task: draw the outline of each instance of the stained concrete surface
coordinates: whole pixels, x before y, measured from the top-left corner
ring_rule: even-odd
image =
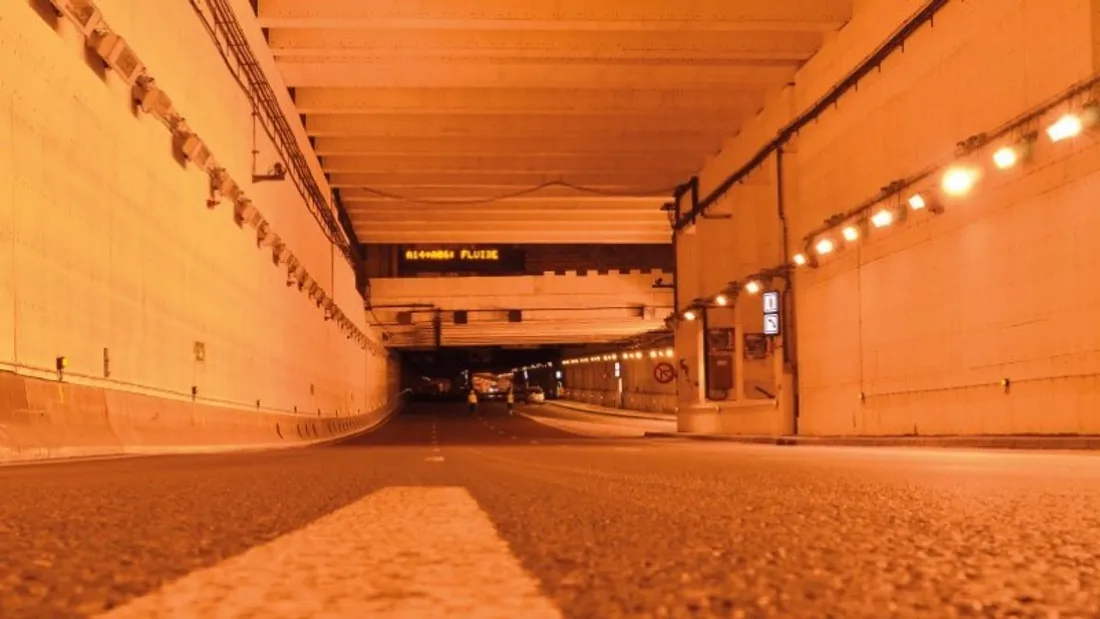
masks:
[[[436,405],[416,408],[377,431],[336,446],[260,454],[159,457],[0,469],[0,618],[90,616],[293,531],[386,487],[462,487],[473,497],[544,594],[569,617],[1100,617],[1100,590],[1096,566],[1100,545],[1100,460],[1095,455],[893,448],[786,447],[656,439],[578,437],[521,417],[505,417],[502,405],[483,405],[481,419],[471,419],[460,406]],[[334,560],[353,560],[333,549]]]

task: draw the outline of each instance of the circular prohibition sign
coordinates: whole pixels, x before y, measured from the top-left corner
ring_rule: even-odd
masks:
[[[675,378],[676,374],[675,368],[669,362],[660,362],[654,366],[653,373],[654,378],[658,383],[665,384],[672,382]]]

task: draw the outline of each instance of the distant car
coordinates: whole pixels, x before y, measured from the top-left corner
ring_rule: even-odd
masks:
[[[526,402],[531,404],[538,403],[545,403],[545,392],[539,387],[533,387],[528,390],[526,396]]]

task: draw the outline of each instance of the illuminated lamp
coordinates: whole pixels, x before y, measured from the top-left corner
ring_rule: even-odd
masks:
[[[818,241],[815,247],[818,254],[824,256],[834,251],[835,247],[835,243],[829,238],[825,238]]]
[[[807,264],[807,260],[806,256],[802,253],[797,253],[799,254],[794,255],[792,259],[793,263],[797,266],[803,266]]]
[[[695,321],[697,317],[696,313],[692,310],[688,310],[683,313],[684,319],[690,322]]]
[[[842,231],[842,234],[846,242],[852,242],[857,241],[860,235],[859,230],[855,225],[850,225],[845,227]]]
[[[665,356],[668,357],[672,357],[674,354],[674,349],[672,348],[667,348],[665,351]]]
[[[872,216],[871,221],[874,226],[878,228],[882,228],[888,226],[894,221],[894,213],[888,209],[881,209]]]
[[[757,294],[762,288],[762,284],[758,281],[754,280],[747,283],[745,287],[746,292],[750,294]]]
[[[1011,146],[1006,146],[996,150],[992,157],[995,166],[999,169],[1004,170],[1012,167],[1019,161],[1019,154],[1016,148]]]
[[[920,210],[926,208],[927,202],[924,197],[920,194],[914,194],[909,198],[907,202],[910,208],[914,210]]]
[[[1078,136],[1082,132],[1084,125],[1082,118],[1076,114],[1065,114],[1047,128],[1046,132],[1051,141],[1058,142]]]
[[[714,299],[715,304],[719,306],[724,306],[728,305],[728,298],[722,294],[718,294]]]
[[[942,180],[942,187],[945,193],[954,196],[961,196],[970,192],[978,179],[978,173],[976,169],[965,167],[958,166],[948,169],[945,173]]]

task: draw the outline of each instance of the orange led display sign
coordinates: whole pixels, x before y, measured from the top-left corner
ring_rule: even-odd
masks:
[[[404,259],[411,262],[418,261],[500,261],[500,251],[496,249],[462,249],[458,250],[448,249],[405,249],[404,254]]]
[[[520,274],[524,272],[525,256],[521,249],[509,247],[439,247],[405,246],[398,249],[399,270],[402,274],[411,275],[418,273],[472,273],[490,275]]]

